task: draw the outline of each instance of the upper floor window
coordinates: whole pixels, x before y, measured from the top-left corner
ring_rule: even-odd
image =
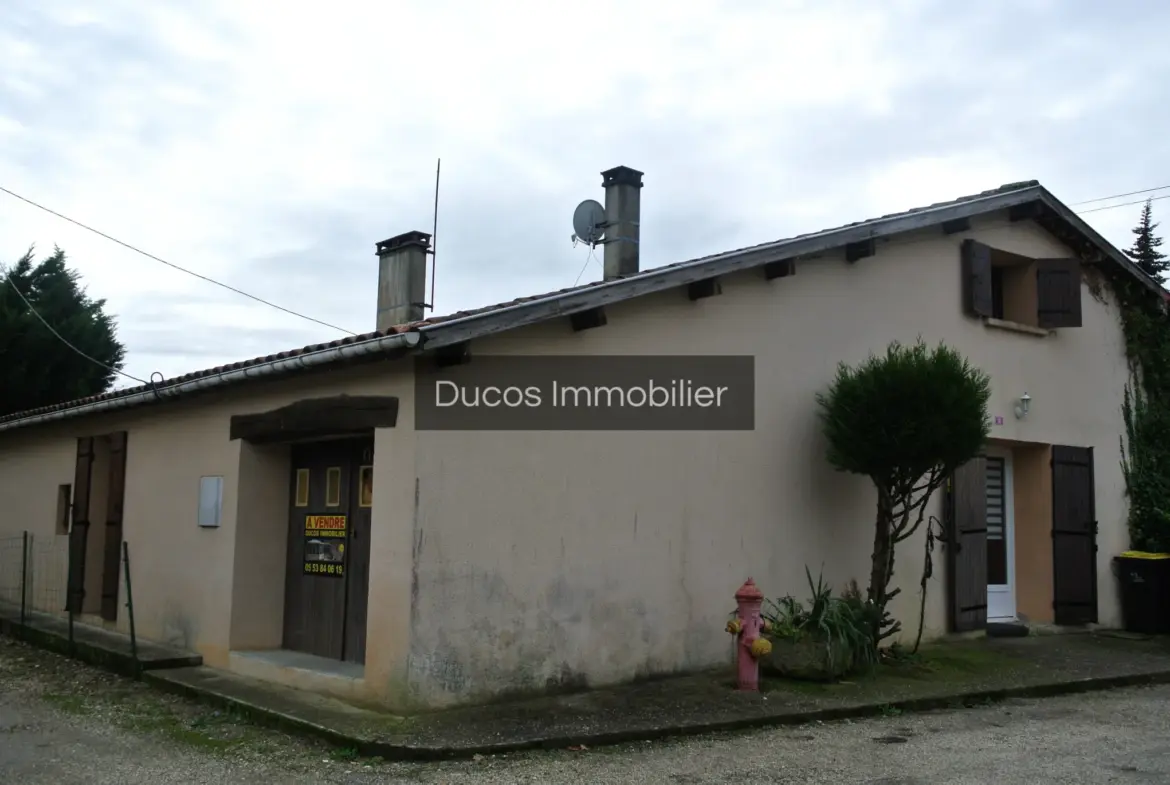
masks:
[[[963,240],[961,254],[964,310],[970,315],[999,320],[1042,330],[1082,326],[1081,289],[1081,270],[1079,260],[1070,258],[1036,259],[996,249],[973,240]]]

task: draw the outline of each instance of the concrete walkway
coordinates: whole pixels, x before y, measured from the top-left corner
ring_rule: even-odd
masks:
[[[1102,634],[1068,634],[1009,639],[984,639],[926,646],[914,662],[881,666],[876,673],[838,684],[814,684],[765,679],[761,693],[747,694],[733,691],[730,670],[644,682],[626,686],[399,718],[351,706],[339,701],[206,668],[185,668],[149,673],[145,678],[160,687],[231,707],[290,731],[305,732],[367,755],[396,759],[434,759],[535,749],[601,745],[769,725],[792,724],[970,705],[1015,697],[1039,696],[1150,683],[1170,683],[1170,640],[1121,638]]]
[[[162,693],[139,681],[118,678],[62,657],[0,638],[0,768],[5,781],[25,785],[155,785],[162,782],[189,785],[421,785],[580,785],[585,782],[636,785],[725,785],[730,782],[805,785],[1163,785],[1170,781],[1170,686],[1140,687],[1045,699],[1011,699],[985,706],[914,714],[890,712],[870,719],[808,724],[597,748],[482,756],[475,759],[420,763],[379,761],[257,726],[233,714]]]
[[[132,641],[130,637],[113,631],[75,622],[70,630],[69,618],[38,612],[27,612],[22,620],[20,607],[0,602],[0,633],[128,676],[133,676],[142,671],[161,669],[202,666],[202,656],[196,653],[147,641]]]
[[[356,707],[338,700],[201,666],[179,668],[174,658],[164,660],[169,667],[146,670],[141,677],[154,686],[227,708],[287,731],[313,736],[364,755],[396,759],[439,759],[535,749],[601,745],[769,725],[784,725],[970,705],[1017,697],[1040,696],[1151,683],[1170,683],[1170,639],[1083,633],[1012,638],[975,639],[925,646],[917,657],[877,668],[875,672],[835,685],[764,679],[760,693],[739,693],[733,689],[731,669],[566,695],[553,696],[403,717]]]

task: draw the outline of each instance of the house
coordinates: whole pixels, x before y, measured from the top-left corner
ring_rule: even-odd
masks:
[[[440,318],[423,318],[429,235],[414,231],[379,243],[378,331],[5,417],[0,422],[0,537],[29,533],[64,553],[52,592],[31,599],[42,611],[61,613],[64,595],[82,623],[128,629],[118,555],[121,542],[129,545],[137,635],[198,650],[208,665],[401,710],[454,705],[531,691],[608,683],[726,663],[729,644],[723,629],[734,591],[749,575],[771,596],[807,591],[805,567],[837,586],[868,575],[875,496],[867,479],[836,473],[825,462],[814,400],[842,361],[854,363],[898,340],[946,341],[992,378],[993,440],[985,455],[953,478],[955,522],[965,545],[931,578],[925,611],[926,637],[980,628],[991,618],[1042,624],[1118,624],[1120,603],[1107,561],[1127,546],[1119,441],[1126,362],[1117,306],[1096,280],[1133,275],[1160,295],[1160,288],[1037,182],[1022,182],[928,207],[649,270],[638,269],[640,171],[620,167],[603,173],[608,221],[604,281]],[[612,401],[566,412],[520,402],[526,390],[564,378],[635,379],[640,370],[694,375],[702,384],[673,388],[679,411],[622,413]],[[900,545],[894,612],[912,635],[917,629],[921,539]],[[436,401],[445,380],[478,384],[481,406]]]

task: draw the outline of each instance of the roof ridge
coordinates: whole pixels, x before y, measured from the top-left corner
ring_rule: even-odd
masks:
[[[597,287],[611,286],[622,282],[604,280],[516,298],[511,300],[401,324],[382,330],[376,330],[327,342],[312,344],[246,360],[238,361],[165,379],[160,382],[108,391],[100,394],[0,416],[0,424],[57,411],[148,392],[266,364],[380,339],[387,336],[415,331],[448,322],[486,315],[498,311],[538,301],[551,299]],[[949,207],[957,207],[972,202],[1040,186],[1039,180],[1021,180],[981,192],[850,223],[696,258],[667,264],[644,270],[626,280],[642,279],[678,268],[697,265],[721,257],[733,257],[743,253],[823,235],[829,235],[869,224],[877,224]]]

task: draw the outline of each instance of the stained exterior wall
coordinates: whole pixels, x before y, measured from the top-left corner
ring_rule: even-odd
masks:
[[[805,567],[836,585],[867,575],[875,499],[866,479],[834,473],[826,464],[813,396],[827,385],[839,361],[855,363],[894,340],[946,341],[993,375],[992,414],[1004,418],[993,434],[999,440],[1095,446],[1101,622],[1120,620],[1108,559],[1126,546],[1118,441],[1125,364],[1116,312],[1084,292],[1084,326],[1045,337],[994,330],[960,313],[959,237],[930,232],[879,245],[877,256],[850,265],[834,259],[799,264],[797,275],[767,282],[758,270],[724,279],[722,295],[693,303],[677,290],[608,308],[608,326],[575,334],[561,321],[474,342],[473,354],[750,354],[756,357],[756,430],[724,433],[436,432],[414,430],[411,366],[392,363],[248,387],[232,393],[0,435],[0,538],[29,530],[63,546],[66,538],[53,535],[57,485],[73,482],[76,436],[128,430],[124,537],[132,546],[137,630],[143,637],[193,647],[213,666],[228,667],[230,649],[277,647],[281,635],[288,491],[284,457],[279,448],[258,448],[227,439],[230,414],[267,411],[298,399],[339,393],[399,395],[399,425],[376,431],[370,593],[364,696],[392,706],[444,705],[565,684],[601,684],[725,662],[732,642],[722,630],[737,586],[751,575],[770,596],[807,593]],[[978,223],[972,235],[995,247],[1034,257],[1067,256],[1067,251],[1032,224]],[[902,544],[896,573],[903,590],[893,609],[914,633],[923,542]],[[205,474],[225,477],[221,527],[205,531],[196,525],[198,480]],[[945,594],[939,569],[927,595],[927,635],[945,629]],[[1034,402],[1023,422],[1012,416],[1013,401],[1026,390]]]
[[[279,648],[281,641],[289,505],[287,447],[258,447],[229,439],[229,421],[232,414],[266,411],[300,399],[341,393],[393,395],[404,389],[409,401],[409,377],[389,372],[386,364],[253,386],[225,395],[209,395],[193,400],[0,434],[0,503],[7,512],[0,519],[0,538],[18,538],[25,529],[47,548],[50,543],[60,556],[55,580],[47,572],[39,577],[57,589],[37,594],[41,610],[58,612],[63,608],[67,537],[54,534],[57,485],[74,481],[76,437],[126,430],[128,434],[123,538],[130,544],[137,634],[145,638],[199,651],[209,666],[228,667],[230,649]],[[370,693],[377,696],[389,685],[389,664],[395,659],[377,649],[407,636],[388,615],[370,614],[377,629],[368,642]],[[387,530],[411,513],[396,509],[393,495],[373,509],[371,545],[376,559],[392,566],[395,557],[383,553],[395,540]],[[199,478],[208,475],[224,476],[221,526],[202,530],[197,524]],[[409,568],[371,579],[371,591],[386,594],[409,591]],[[377,434],[378,449],[389,455],[396,448],[393,428]],[[395,461],[376,457],[376,481],[392,486],[385,475]],[[93,516],[93,529],[104,529],[105,505]],[[120,609],[116,629],[128,631],[127,615]],[[0,575],[0,590],[16,580],[11,575]],[[104,474],[95,468],[94,487],[104,482]],[[89,582],[100,601],[100,578]],[[101,551],[92,557],[100,572]],[[391,582],[406,572],[401,587]]]
[[[1124,361],[1117,312],[1083,292],[1084,326],[1043,337],[992,328],[960,312],[959,242],[969,235],[997,248],[1037,258],[1072,255],[1032,223],[978,223],[972,233],[946,237],[933,230],[880,245],[876,256],[851,264],[836,259],[799,264],[796,275],[767,282],[758,270],[724,279],[722,295],[692,303],[678,290],[607,308],[608,326],[575,334],[561,321],[475,342],[472,354],[751,354],[756,356],[756,430],[750,433],[417,432],[419,490],[417,568],[409,676],[414,695],[430,706],[555,685],[604,683],[721,663],[729,657],[730,639],[722,630],[739,584],[751,575],[769,596],[808,593],[805,567],[837,585],[867,577],[875,498],[867,479],[834,473],[826,464],[814,400],[841,361],[855,363],[895,341],[946,341],[993,377],[992,415],[1004,418],[992,431],[998,440],[1095,446],[1102,623],[1118,622],[1118,608],[1107,560],[1126,546],[1118,444]],[[910,635],[916,630],[923,543],[916,538],[900,545],[896,576],[902,591],[893,608]],[[927,637],[946,631],[945,591],[940,568],[930,584],[926,608]],[[1013,416],[1014,401],[1026,390],[1032,397],[1031,414],[1022,422]]]

